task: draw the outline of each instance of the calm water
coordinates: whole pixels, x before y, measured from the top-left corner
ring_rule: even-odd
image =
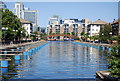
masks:
[[[30,56],[24,57],[23,55],[22,60],[18,61],[16,61],[17,65],[13,64],[12,66],[11,64],[11,70],[9,67],[7,73],[2,76],[7,77],[8,77],[12,79],[63,79],[88,78],[94,78],[96,77],[95,74],[96,71],[105,70],[107,70],[107,61],[105,60],[105,56],[99,50],[95,48],[84,46],[79,45],[71,43],[72,42],[49,42],[48,44],[43,47],[35,54],[34,53],[30,59]]]

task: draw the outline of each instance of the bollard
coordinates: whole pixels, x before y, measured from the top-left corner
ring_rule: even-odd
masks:
[[[27,52],[23,52],[23,55],[27,55]]]
[[[2,74],[8,72],[8,68],[1,68],[1,70]]]
[[[99,49],[100,49],[100,46],[96,47]]]
[[[23,49],[23,47],[20,48]]]
[[[1,67],[8,67],[8,61],[1,61]]]
[[[23,58],[26,59],[27,59],[27,55],[23,55]]]
[[[4,51],[4,54],[7,54],[7,51]]]
[[[17,48],[18,51],[20,48]]]
[[[106,50],[105,49],[102,45],[102,50]]]
[[[15,55],[15,60],[20,60],[20,55]]]
[[[11,49],[12,53],[14,52],[14,49]]]
[[[15,64],[18,65],[20,64],[20,60],[15,60]]]
[[[112,49],[110,48],[108,48],[109,53]]]

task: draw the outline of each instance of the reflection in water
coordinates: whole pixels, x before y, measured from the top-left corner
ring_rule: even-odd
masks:
[[[7,70],[10,72],[8,72],[4,75],[9,76],[14,74],[15,75],[9,78],[11,78],[16,79],[14,78],[27,79],[62,79],[79,78],[95,78],[95,72],[98,71],[103,70],[107,70],[107,62],[106,60],[102,60],[105,58],[103,54],[99,54],[102,53],[97,49],[91,47],[83,46],[75,44],[68,42],[50,42],[45,46],[40,49],[36,54],[33,54],[31,59],[28,59],[29,56],[23,56],[23,59],[20,61],[15,61],[15,65],[12,66],[16,66],[11,70]]]

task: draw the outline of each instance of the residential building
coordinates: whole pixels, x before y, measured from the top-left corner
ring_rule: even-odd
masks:
[[[30,36],[30,35],[32,32],[32,23],[26,20],[22,19],[20,19],[21,24],[22,22],[22,26],[26,31],[26,35],[29,36]]]
[[[45,27],[38,27],[37,30],[38,31],[42,33],[45,33],[46,29]]]
[[[99,19],[98,20],[88,25],[88,35],[90,36],[94,36],[99,34],[100,28],[104,26],[106,24],[108,24],[106,22]]]
[[[53,23],[47,26],[47,32],[48,36],[50,34],[68,34],[73,35],[73,31],[74,33],[74,35],[80,38],[81,38],[82,27],[81,24],[76,22],[75,20],[71,19],[67,19],[63,21],[65,22],[62,24],[53,24]],[[66,38],[66,37],[61,36],[56,39],[61,39],[59,40]]]
[[[4,2],[0,1],[0,8],[5,9],[7,8],[6,4]]]
[[[113,36],[117,36],[120,35],[120,19],[116,19],[118,20],[114,20],[111,24],[112,28],[112,34]]]
[[[19,18],[25,19],[24,18],[24,6],[22,2],[16,2],[14,6],[14,14]]]
[[[37,22],[37,12],[39,11],[35,10],[24,10],[24,19],[32,23],[33,25],[33,29],[32,27],[33,32],[36,31],[37,27],[38,27]]]
[[[81,20],[82,28],[82,33],[83,31],[86,35],[88,32],[88,26],[91,22],[87,19],[83,19]]]

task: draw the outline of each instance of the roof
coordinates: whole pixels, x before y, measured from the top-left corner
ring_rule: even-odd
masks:
[[[22,19],[20,17],[20,22],[26,24],[30,24],[32,22],[26,21],[28,20]]]
[[[110,23],[112,24],[120,22],[120,18],[118,19],[117,19]]]
[[[106,24],[108,23],[99,19],[98,20],[90,24]]]

